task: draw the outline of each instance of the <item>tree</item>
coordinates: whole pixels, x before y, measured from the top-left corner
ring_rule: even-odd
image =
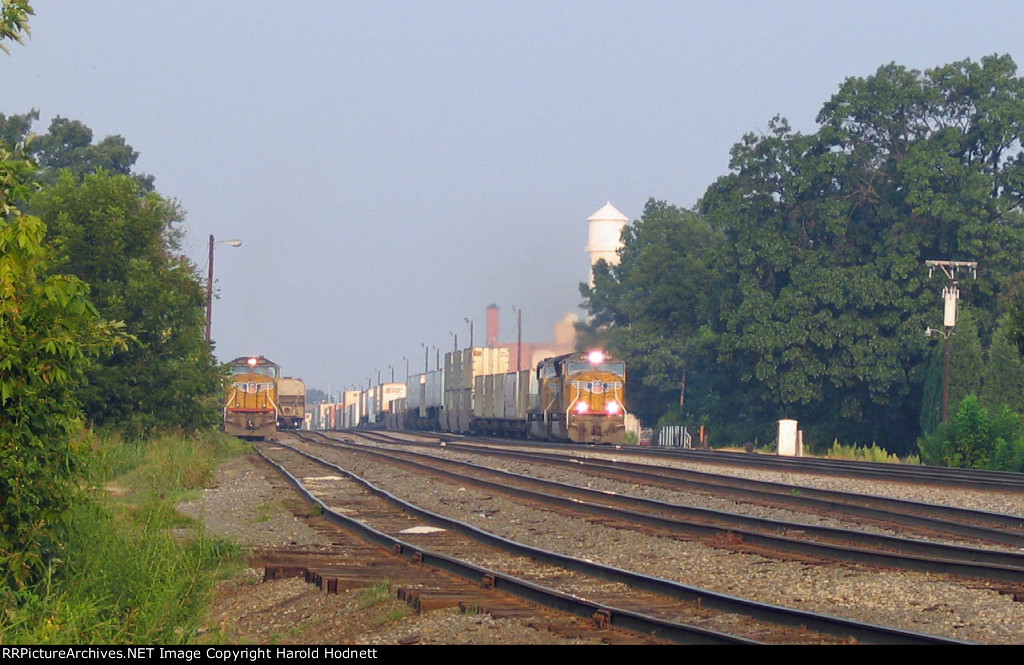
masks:
[[[144,434],[158,427],[174,427],[192,430],[208,427],[216,422],[221,377],[205,341],[205,290],[194,266],[180,252],[182,209],[175,203],[143,189],[133,177],[100,170],[81,179],[65,170],[55,184],[44,188],[31,199],[32,208],[47,222],[51,239],[59,247],[62,267],[91,285],[93,301],[105,317],[123,321],[134,341],[130,346],[104,359],[88,373],[88,385],[80,392],[89,419],[98,425],[115,424],[127,428],[130,434]]]
[[[51,274],[51,253],[44,247],[45,225],[37,218],[13,213],[0,222],[0,411],[0,497],[0,586],[18,588],[39,579],[58,547],[61,521],[75,486],[79,458],[69,441],[81,425],[80,408],[74,394],[92,357],[112,345],[114,326],[103,322],[87,298],[88,286],[73,276]],[[8,183],[13,169],[7,152],[0,149],[0,177]],[[6,200],[13,190],[5,185],[0,192],[0,200]]]
[[[585,336],[604,339],[610,349],[627,361],[628,407],[644,421],[653,422],[665,414],[664,403],[674,401],[679,403],[684,381],[698,385],[707,378],[704,348],[708,341],[704,337],[715,314],[712,305],[714,276],[709,269],[709,256],[721,238],[694,212],[652,199],[647,202],[642,217],[624,229],[620,264],[612,267],[601,261],[594,269],[594,288],[580,284],[581,294],[586,297],[592,320],[579,326]],[[695,390],[696,400],[672,411],[676,420],[698,419],[705,408],[701,401],[702,391]]]
[[[78,180],[101,169],[109,173],[130,176],[136,180],[144,191],[154,191],[154,178],[150,175],[133,173],[133,168],[139,155],[120,135],[108,136],[98,143],[93,144],[93,131],[81,122],[57,116],[51,120],[47,133],[33,138],[27,145],[27,150],[42,169],[38,177],[42,183],[51,184],[56,182],[62,171],[66,170],[74,174]],[[33,110],[26,114],[7,117],[0,113],[0,140],[12,145],[26,141],[30,134],[33,123],[39,119],[39,110]]]
[[[21,44],[24,36],[30,35],[29,19],[34,13],[28,0],[3,0],[0,10],[0,50],[9,53],[9,49],[3,41],[14,41]]]
[[[596,322],[607,327],[606,337],[635,343],[638,358],[649,350],[657,365],[635,364],[641,382],[659,384],[660,366],[676,372],[703,362],[710,374],[692,397],[704,400],[712,424],[738,438],[770,437],[776,417],[794,417],[803,422],[811,440],[880,443],[898,453],[912,452],[918,432],[924,382],[931,349],[922,332],[936,321],[935,289],[923,261],[938,258],[978,261],[978,279],[959,286],[976,314],[980,341],[987,345],[1002,310],[1000,298],[1020,276],[1024,251],[1024,155],[1024,85],[1010,56],[989,56],[977,63],[967,60],[922,72],[892,64],[881,67],[872,77],[847,79],[818,115],[819,131],[806,135],[793,131],[784,119],[775,117],[765,135],[748,134],[733,148],[729,172],[709,187],[696,210],[712,237],[721,237],[702,251],[705,294],[697,304],[662,297],[687,269],[666,259],[661,273],[642,256],[623,249],[621,266],[597,273],[590,303]],[[678,338],[671,321],[700,311],[701,327]],[[665,308],[632,306],[637,293],[651,293]],[[668,410],[670,395],[658,395],[660,412]]]
[[[38,218],[23,214],[16,204],[29,196],[31,178],[36,168],[19,147],[0,143],[0,596],[40,580],[59,548],[62,523],[76,484],[79,458],[70,440],[80,426],[80,411],[73,393],[92,357],[116,344],[115,326],[101,320],[88,298],[88,286],[73,276],[54,274],[51,253],[44,244],[46,227]],[[33,11],[24,0],[4,0],[0,14],[0,46],[5,39],[19,41],[27,31],[27,18]]]
[[[950,368],[948,401],[950,413],[969,395],[979,395],[982,391],[984,372],[983,350],[977,325],[971,309],[964,307],[959,314],[957,324],[950,337]],[[934,336],[934,346],[924,380],[924,390],[920,421],[922,433],[927,434],[934,432],[942,420],[942,402],[945,356],[943,332]]]
[[[982,406],[993,412],[1006,405],[1013,413],[1024,414],[1024,365],[1020,354],[1011,341],[1011,326],[1009,316],[1004,316],[1000,321],[988,350],[982,378],[982,385],[979,399]]]

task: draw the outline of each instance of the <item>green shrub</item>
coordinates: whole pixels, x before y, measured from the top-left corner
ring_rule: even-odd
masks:
[[[244,449],[234,439],[213,435],[192,439],[164,436],[148,442],[124,441],[116,436],[101,436],[90,440],[87,475],[91,483],[73,502],[63,557],[49,566],[45,581],[16,591],[0,589],[0,644],[181,644],[196,638],[205,602],[222,565],[237,558],[240,550],[232,544],[207,537],[200,527],[197,535],[184,539],[174,529],[188,521],[174,509],[181,494],[211,478],[217,460]]]
[[[977,396],[970,395],[962,400],[954,417],[939,426],[935,432],[920,439],[918,443],[922,461],[926,464],[951,467],[1017,471],[1024,471],[1024,421],[1005,405],[994,415],[980,406]]]

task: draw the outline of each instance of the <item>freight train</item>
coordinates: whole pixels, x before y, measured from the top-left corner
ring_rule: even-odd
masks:
[[[226,433],[248,439],[263,439],[273,435],[280,429],[298,429],[304,420],[305,410],[305,387],[301,379],[280,376],[280,366],[262,356],[243,356],[229,362],[229,377],[226,399],[223,410],[223,428]]]
[[[283,377],[278,380],[278,430],[299,430],[303,424],[305,419],[305,406],[306,390],[304,382],[300,379],[291,377]]]
[[[361,390],[346,391],[341,403],[321,405],[317,424],[324,429],[347,429],[373,426],[396,430],[415,430],[502,435],[586,443],[619,444],[624,442],[626,432],[625,383],[625,363],[603,351],[578,352],[544,359],[530,370],[509,371],[507,348],[475,347],[446,353],[444,368],[410,376],[405,383],[387,383]]]

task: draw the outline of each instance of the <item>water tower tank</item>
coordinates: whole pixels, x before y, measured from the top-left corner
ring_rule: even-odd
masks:
[[[599,260],[603,259],[610,265],[617,265],[619,261],[618,251],[621,246],[621,232],[630,219],[608,201],[604,206],[588,218],[589,226],[588,246],[586,250],[590,255],[591,267]]]

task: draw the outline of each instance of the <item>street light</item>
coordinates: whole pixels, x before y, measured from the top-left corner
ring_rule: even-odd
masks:
[[[208,273],[206,315],[205,340],[209,344],[211,340],[211,329],[214,267],[214,252],[215,240],[212,233],[209,238]],[[236,248],[242,244],[242,240],[233,239],[229,240],[216,241]]]

